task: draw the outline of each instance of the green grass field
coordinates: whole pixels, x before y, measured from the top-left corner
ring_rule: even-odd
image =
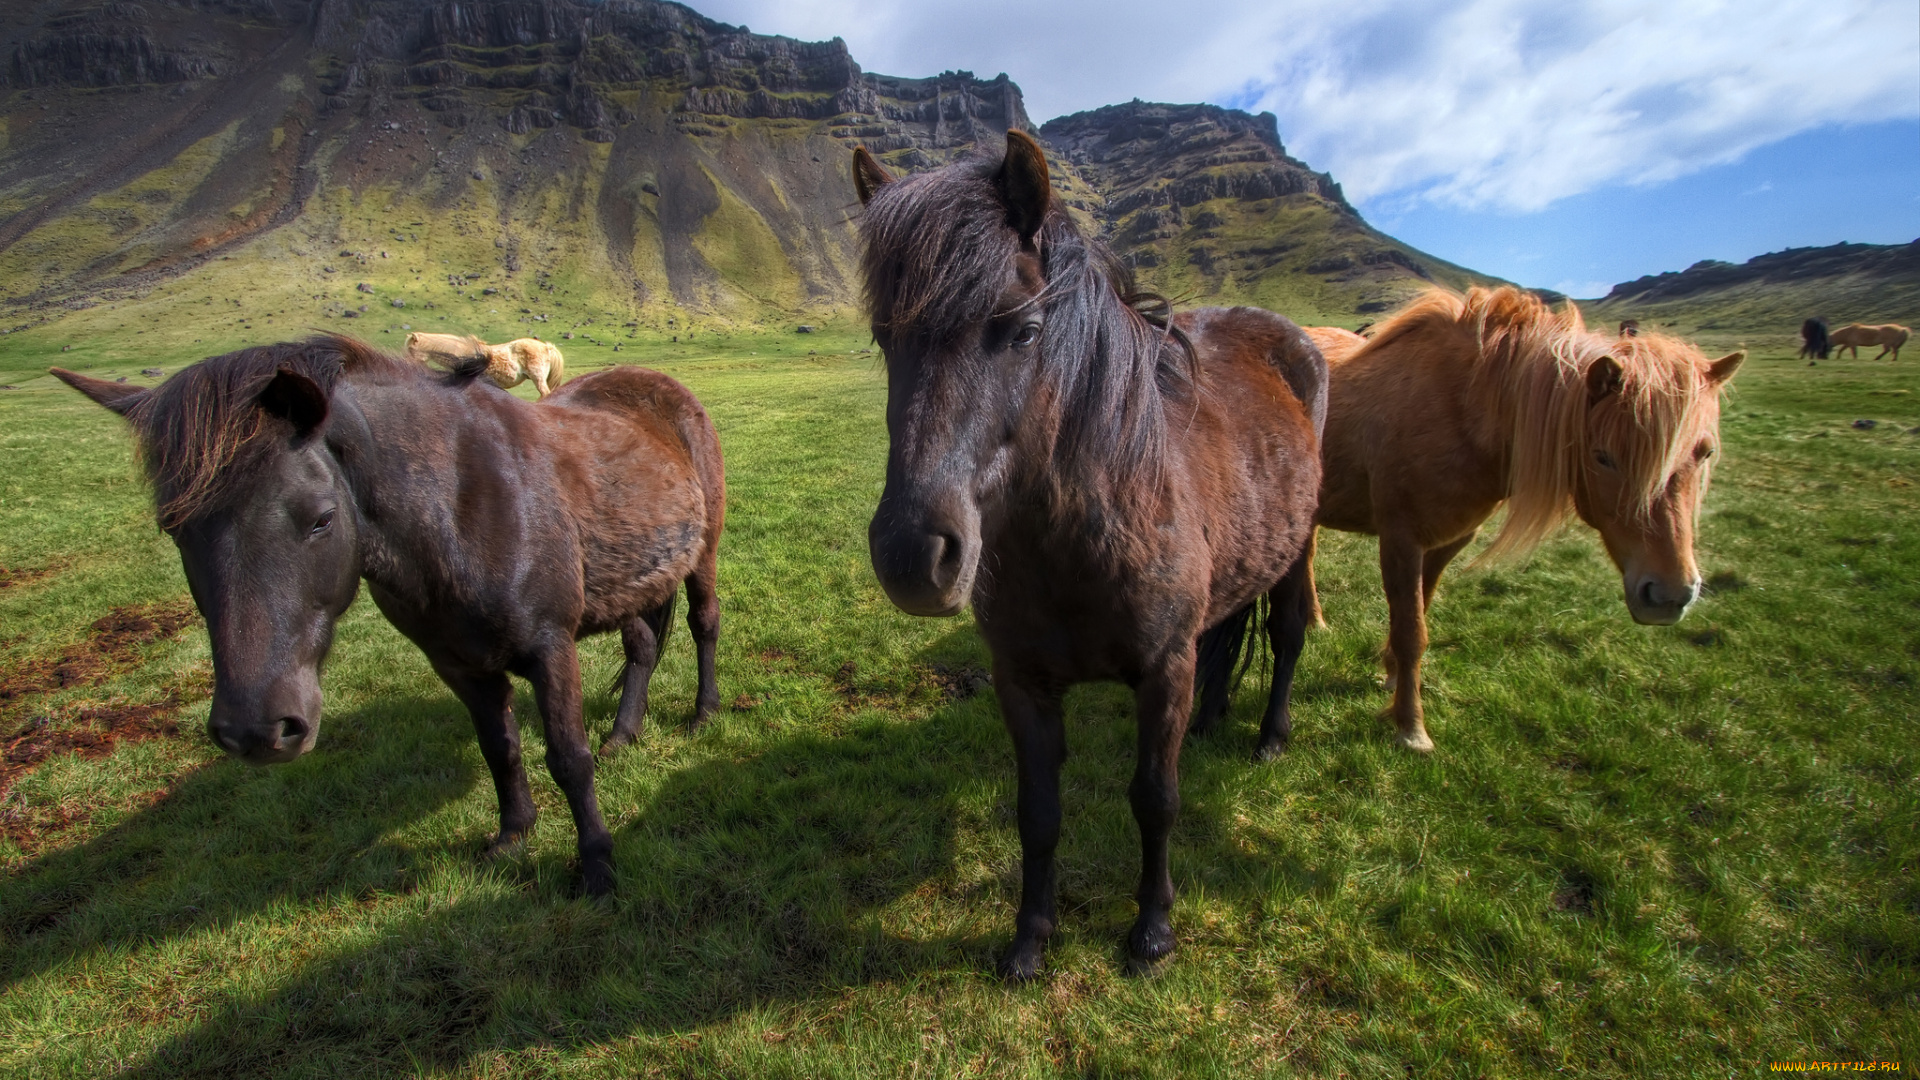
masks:
[[[882,479],[884,376],[862,335],[832,332],[568,350],[571,371],[633,359],[677,376],[708,404],[727,453],[731,499],[722,556],[721,717],[689,737],[694,673],[684,626],[668,646],[645,741],[601,769],[598,790],[618,847],[619,893],[607,904],[571,898],[574,832],[542,754],[531,694],[518,701],[542,823],[522,856],[486,866],[475,858],[496,820],[495,799],[464,711],[364,598],[341,621],[317,750],[265,771],[224,759],[202,734],[211,657],[198,624],[0,698],[0,746],[84,736],[137,706],[160,704],[179,731],[41,760],[0,795],[0,1073],[22,1076],[1358,1076],[1756,1076],[1777,1060],[1881,1060],[1920,1068],[1920,487],[1920,361],[1801,365],[1788,338],[1764,339],[1734,384],[1698,552],[1711,591],[1678,627],[1632,625],[1614,572],[1589,532],[1567,532],[1525,564],[1453,573],[1434,611],[1426,704],[1438,752],[1422,760],[1392,747],[1377,656],[1386,625],[1370,539],[1324,536],[1319,574],[1330,629],[1311,635],[1299,676],[1294,750],[1272,765],[1247,761],[1266,682],[1251,676],[1222,732],[1188,746],[1173,854],[1180,950],[1153,975],[1129,975],[1121,959],[1139,858],[1130,810],[1131,696],[1122,687],[1088,686],[1070,696],[1059,931],[1045,979],[1009,988],[991,974],[1018,896],[1012,757],[991,692],[970,690],[987,657],[968,619],[916,620],[895,612],[870,576],[863,537]],[[119,338],[62,355],[59,324],[1,338],[0,529],[0,678],[19,688],[97,647],[103,615],[177,609],[186,591],[173,548],[155,528],[119,421],[41,374],[51,362],[119,375],[180,366],[221,343]],[[617,640],[584,647],[592,735],[611,726]]]

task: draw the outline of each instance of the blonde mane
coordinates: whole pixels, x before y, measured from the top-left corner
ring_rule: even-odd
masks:
[[[1471,289],[1464,297],[1443,289],[1429,290],[1384,322],[1362,352],[1373,353],[1424,328],[1470,329],[1478,349],[1458,361],[1472,366],[1472,393],[1510,428],[1507,513],[1498,535],[1476,562],[1514,557],[1532,550],[1563,525],[1574,509],[1574,493],[1595,442],[1611,447],[1635,513],[1644,517],[1700,434],[1717,423],[1717,392],[1707,381],[1703,357],[1686,341],[1655,333],[1619,338],[1589,332],[1577,307],[1570,301],[1557,313],[1532,293],[1510,286]],[[1608,356],[1619,366],[1619,407],[1596,411],[1591,405],[1588,376],[1594,363]]]

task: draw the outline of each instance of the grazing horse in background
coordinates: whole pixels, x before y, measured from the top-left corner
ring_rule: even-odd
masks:
[[[633,740],[645,714],[648,682],[684,580],[700,669],[695,725],[718,709],[713,663],[718,632],[716,558],[724,511],[724,477],[715,431],[695,397],[665,375],[630,366],[576,379],[540,406],[475,383],[484,368],[476,358],[445,375],[337,336],[211,357],[149,391],[54,369],[55,375],[130,422],[155,491],[159,524],[173,537],[211,641],[216,681],[207,731],[224,750],[255,764],[289,761],[315,745],[323,702],[318,675],[338,619],[355,597],[362,576],[382,613],[418,646],[470,713],[499,798],[501,827],[488,853],[516,845],[534,826],[536,812],[521,759],[509,671],[531,682],[544,721],[548,768],[570,803],[586,892],[603,894],[613,887],[612,841],[598,807],[583,720],[576,638],[619,629],[626,654],[624,692],[606,753]]]
[[[1686,342],[1657,333],[1614,339],[1587,331],[1574,304],[1557,314],[1524,290],[1506,286],[1459,295],[1435,288],[1387,319],[1364,347],[1329,355],[1331,385],[1317,523],[1323,527],[1376,535],[1391,624],[1385,658],[1399,743],[1417,751],[1432,749],[1420,700],[1420,661],[1427,644],[1426,617],[1441,573],[1503,502],[1508,517],[1484,559],[1528,552],[1574,513],[1597,531],[1622,577],[1627,607],[1637,623],[1668,624],[1678,621],[1698,594],[1699,576],[1692,553],[1695,518],[1718,446],[1719,394],[1746,356],[1738,351],[1710,363]]]
[[[1908,338],[1910,332],[1907,327],[1893,324],[1877,325],[1852,324],[1831,332],[1828,338],[1836,356],[1847,349],[1853,349],[1853,358],[1858,359],[1858,349],[1860,345],[1881,346],[1882,351],[1872,359],[1878,360],[1891,354],[1892,359],[1897,361],[1899,351]]]
[[[1066,752],[1061,699],[1070,685],[1093,680],[1125,681],[1136,693],[1137,754],[1130,796],[1144,848],[1138,917],[1127,938],[1132,958],[1153,961],[1173,950],[1168,838],[1179,807],[1178,762],[1197,678],[1226,683],[1232,660],[1217,645],[1222,624],[1245,621],[1255,600],[1268,597],[1276,652],[1305,633],[1301,561],[1319,481],[1318,434],[1325,416],[1325,361],[1294,324],[1254,308],[1204,309],[1165,319],[1165,302],[1136,293],[1129,271],[1051,198],[1044,153],[1030,136],[1010,130],[1003,159],[972,156],[937,170],[896,180],[863,149],[855,151],[854,178],[863,204],[865,302],[887,366],[889,450],[884,490],[869,529],[872,567],[892,602],[912,615],[955,615],[970,602],[993,657],[993,682],[1016,753],[1023,875],[1015,938],[998,969],[1011,980],[1034,977],[1056,922],[1054,855],[1060,829],[1059,771]],[[1277,665],[1266,734],[1283,739],[1291,670]]]
[[[1639,335],[1641,327],[1637,319],[1627,319],[1620,322],[1618,328],[1618,337],[1634,337]]]
[[[414,332],[406,340],[407,356],[421,362],[438,362],[455,365],[471,357],[483,357],[486,361],[485,375],[501,389],[509,389],[530,378],[534,381],[538,396],[544,399],[559,385],[564,375],[564,358],[558,347],[535,338],[516,339],[502,345],[490,345],[471,335],[437,334]]]
[[[1831,347],[1828,326],[1824,320],[1816,317],[1804,321],[1800,332],[1803,340],[1803,345],[1799,353],[1800,358],[1814,360],[1828,358]]]

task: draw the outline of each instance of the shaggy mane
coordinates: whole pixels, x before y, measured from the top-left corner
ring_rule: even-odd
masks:
[[[395,359],[365,343],[344,336],[322,335],[303,341],[255,347],[203,360],[184,369],[154,389],[125,414],[136,435],[140,459],[154,488],[157,522],[170,531],[221,502],[260,462],[258,448],[273,425],[257,399],[280,371],[291,371],[313,380],[328,396],[348,371],[380,370],[399,375],[425,375],[425,369]]]
[[[1084,236],[1056,199],[1036,235],[1045,286],[1037,302],[1044,312],[1040,380],[1051,389],[1060,413],[1054,452],[1057,462],[1106,469],[1122,490],[1151,498],[1165,451],[1164,391],[1194,384],[1196,357],[1186,336],[1170,326],[1171,306],[1164,298],[1138,290],[1131,270],[1100,241]],[[927,351],[970,334],[997,315],[1001,298],[1013,282],[1020,243],[994,185],[1001,157],[971,153],[948,166],[888,182],[874,193],[863,214],[865,299],[876,330],[892,345]]]
[[[1556,531],[1573,511],[1573,498],[1590,446],[1599,441],[1619,449],[1616,462],[1639,515],[1646,515],[1682,458],[1717,419],[1717,393],[1707,382],[1704,358],[1690,343],[1658,333],[1616,339],[1589,331],[1572,301],[1557,313],[1531,293],[1511,286],[1470,289],[1465,297],[1440,288],[1423,293],[1385,321],[1359,355],[1380,350],[1425,328],[1470,329],[1479,349],[1464,361],[1473,365],[1472,384],[1489,406],[1507,412],[1512,418],[1507,514],[1498,535],[1477,561],[1502,559],[1530,551]],[[1586,378],[1590,365],[1609,355],[1621,368],[1619,406],[1599,414],[1590,405]]]

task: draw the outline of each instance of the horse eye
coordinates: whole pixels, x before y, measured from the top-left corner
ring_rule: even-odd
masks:
[[[1608,451],[1601,449],[1595,449],[1593,453],[1594,460],[1602,467],[1611,470],[1616,468],[1616,464],[1614,458]]]
[[[1021,327],[1011,342],[1012,346],[1023,348],[1033,344],[1039,337],[1041,327],[1036,323],[1027,323]]]
[[[1709,460],[1717,455],[1717,447],[1709,445],[1700,448],[1697,452],[1696,457],[1700,460]]]
[[[333,520],[336,512],[334,509],[328,509],[320,515],[310,530],[310,536],[316,536],[326,531]]]

